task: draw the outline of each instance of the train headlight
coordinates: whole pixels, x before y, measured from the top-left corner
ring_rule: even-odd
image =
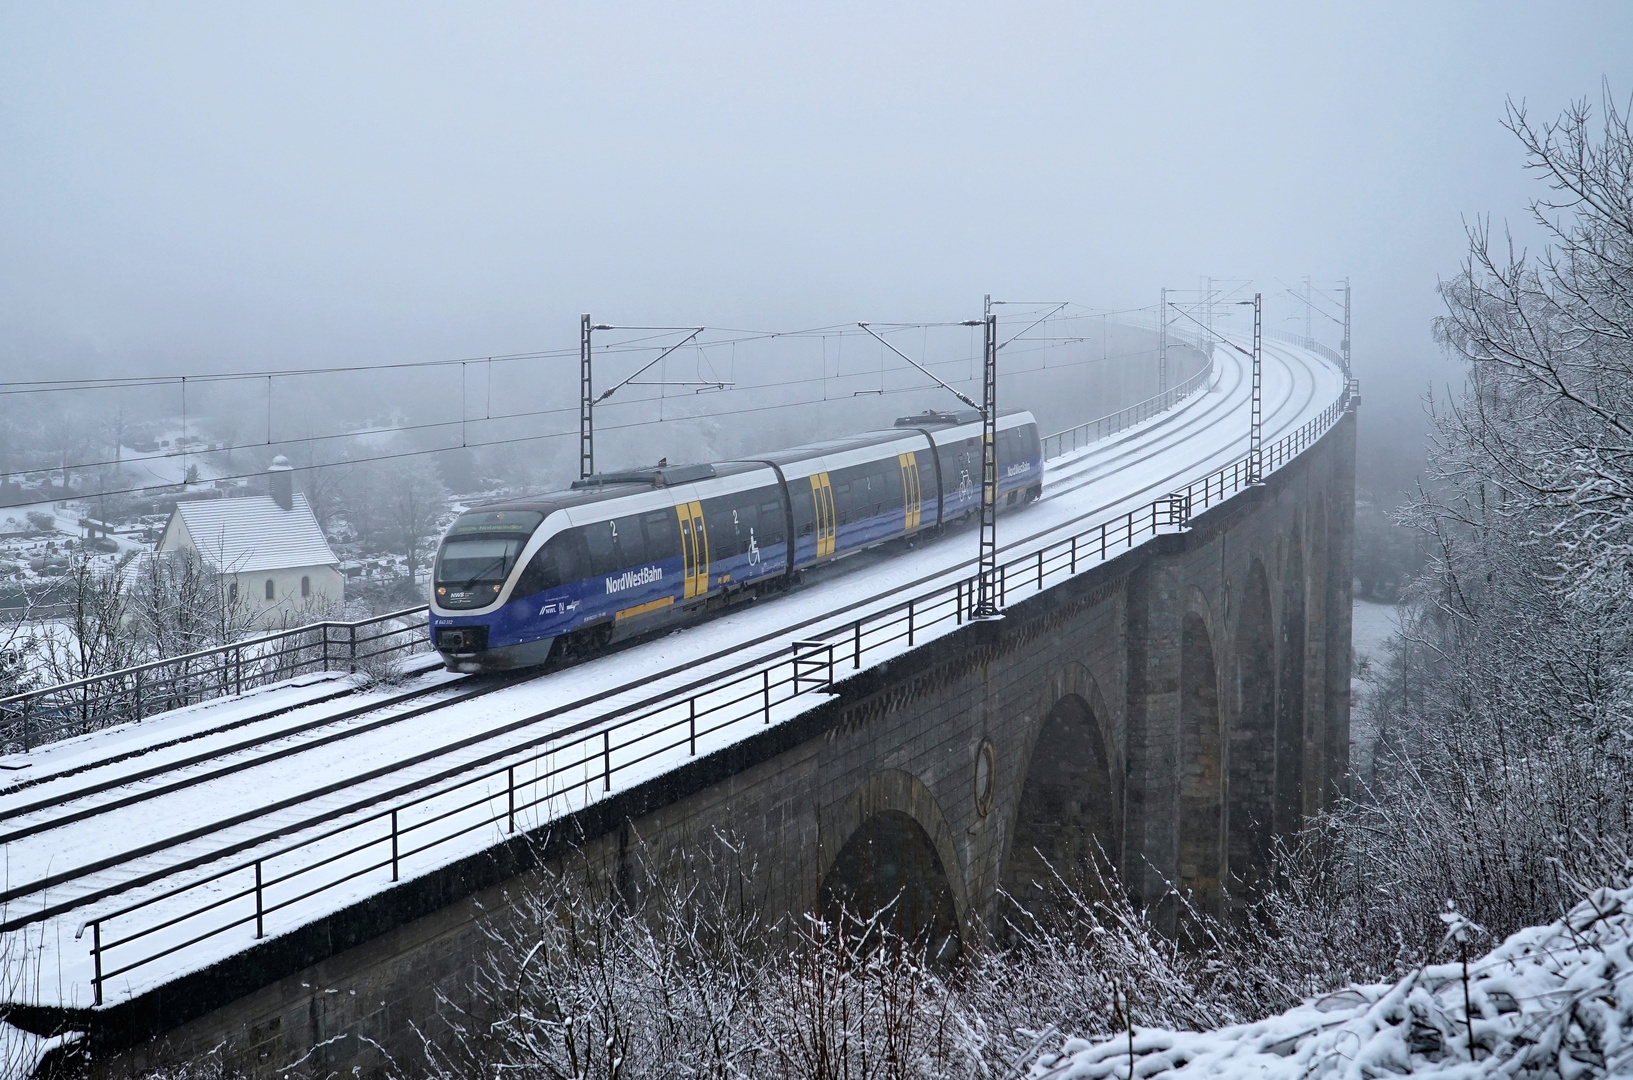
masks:
[[[446,587],[437,587],[435,591],[438,596],[445,596],[447,592]]]

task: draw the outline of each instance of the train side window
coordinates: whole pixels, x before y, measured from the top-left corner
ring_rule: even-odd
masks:
[[[736,496],[737,504],[732,511],[739,550],[743,554],[749,554],[751,546],[750,540],[751,536],[758,538],[757,526],[758,522],[757,504],[753,501],[757,493],[750,491]]]
[[[616,522],[604,521],[590,524],[584,527],[589,555],[591,573],[599,575],[606,575],[622,568],[616,538]]]
[[[876,513],[890,513],[903,507],[905,495],[903,490],[901,470],[898,457],[894,455],[879,463],[877,477],[874,482],[876,501]]]
[[[519,578],[512,595],[512,600],[525,598],[547,590],[559,587],[562,583],[562,573],[555,551],[551,550],[554,539],[536,552]]]
[[[786,543],[786,535],[784,509],[780,500],[774,500],[759,504],[758,510],[758,524],[756,537],[762,550],[768,545],[780,545]]]
[[[641,519],[637,516],[628,516],[616,519],[614,523],[621,567],[630,567],[643,565],[651,560],[645,541]]]
[[[730,496],[703,500],[704,517],[711,561],[734,556],[739,551],[732,511]]]
[[[832,485],[836,522],[841,525],[849,523],[852,519],[852,512],[855,505],[851,481],[841,482],[835,480]]]
[[[553,537],[534,554],[519,579],[511,598],[520,599],[555,588],[584,576],[582,570],[583,557],[580,551],[582,538],[577,530],[568,530]]]
[[[647,561],[658,562],[677,557],[679,553],[679,536],[677,515],[673,508],[644,514],[641,520],[644,528]]]
[[[791,481],[789,485],[796,536],[802,537],[814,534],[814,497],[809,478],[802,478],[797,482]]]

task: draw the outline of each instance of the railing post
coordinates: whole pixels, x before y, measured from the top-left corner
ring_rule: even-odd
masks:
[[[1044,585],[1044,551],[1040,548],[1038,552],[1037,565],[1037,586],[1041,591]]]
[[[999,594],[999,607],[1007,606],[1007,564],[1001,564],[998,568],[999,586],[998,590]]]
[[[769,725],[771,710],[770,668],[763,670],[764,719],[763,723]]]
[[[695,695],[689,699],[689,756],[695,756],[696,750],[696,699]]]
[[[955,625],[961,625],[963,613],[963,580],[955,582]]]
[[[507,770],[507,832],[513,834],[515,830],[515,766],[511,765]]]
[[[326,620],[322,625],[322,654],[323,670],[326,674],[329,670],[329,625]]]
[[[142,704],[142,670],[138,669],[135,673],[134,684],[134,719],[139,720],[143,717]]]
[[[908,604],[907,613],[907,635],[909,648],[914,645],[915,621],[915,614],[914,601],[910,599]]]
[[[93,941],[92,947],[93,969],[93,978],[92,982],[94,997],[94,1003],[97,1007],[103,1004],[102,976],[102,962],[100,932],[100,921],[92,921]]]
[[[1100,557],[1103,562],[1107,558],[1107,524],[1103,522],[1100,528]]]
[[[255,883],[256,931],[255,936],[259,941],[264,935],[263,868],[261,860],[256,860],[254,865],[255,877]]]
[[[349,625],[349,673],[355,673],[357,669],[357,626],[355,622]]]
[[[242,646],[238,646],[235,651],[236,693],[241,695],[243,690],[242,681],[243,674],[242,653]]]
[[[859,670],[862,650],[862,623],[859,618],[855,623],[854,628],[854,647],[853,668]]]
[[[610,792],[610,729],[605,729],[603,733],[604,782],[604,791]]]
[[[390,814],[391,844],[391,859],[392,879],[393,883],[399,880],[399,849],[398,826],[398,809],[393,809]]]

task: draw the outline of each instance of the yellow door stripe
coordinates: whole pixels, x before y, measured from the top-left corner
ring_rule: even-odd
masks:
[[[671,606],[675,602],[673,596],[666,596],[653,601],[615,612],[615,621],[621,621],[627,618],[635,617]]]
[[[827,472],[810,475],[815,516],[816,556],[823,557],[833,554],[836,544],[836,531],[835,512],[831,484]]]
[[[922,498],[915,452],[908,452],[898,456],[903,482],[905,509],[904,529],[909,530],[917,528],[921,522]]]

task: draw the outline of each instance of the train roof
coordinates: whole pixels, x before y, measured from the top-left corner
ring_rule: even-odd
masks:
[[[894,428],[876,430],[774,451],[744,459],[709,463],[667,464],[600,474],[573,483],[568,489],[484,503],[469,508],[486,511],[521,510],[549,513],[557,510],[590,505],[639,492],[754,471],[768,462],[780,466],[818,457],[834,455],[900,440],[921,429],[932,431],[979,421],[979,413],[973,409],[956,412],[933,412],[898,419]],[[1000,419],[1023,414],[1023,409],[1000,410]]]
[[[757,460],[655,467],[592,475],[589,483],[577,480],[571,488],[478,504],[469,508],[485,511],[526,510],[548,514],[556,510],[587,506],[639,492],[715,477],[725,477],[764,468]]]

